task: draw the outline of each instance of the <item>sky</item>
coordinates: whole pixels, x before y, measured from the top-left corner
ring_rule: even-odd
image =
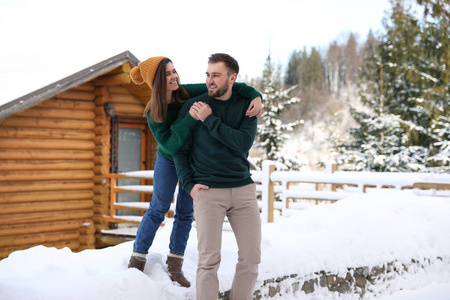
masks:
[[[228,53],[238,60],[241,70],[239,80],[243,81],[261,76],[265,61],[269,54],[274,62],[286,67],[290,54],[295,50],[315,48],[324,49],[334,40],[345,42],[350,32],[356,33],[361,41],[365,40],[370,29],[376,31],[382,29],[382,18],[390,7],[389,0],[237,0],[219,1],[197,0],[174,0],[170,1],[138,0],[121,1],[113,0],[80,0],[76,1],[40,0],[0,0],[0,105],[20,97],[129,49],[140,61],[159,55],[171,58],[180,75],[182,83],[204,82],[207,58],[211,53],[222,52]]]
[[[424,268],[409,267],[407,272],[390,273],[388,281],[380,280],[375,287],[367,288],[364,299],[389,300],[449,300],[450,290],[450,198],[436,195],[428,191],[383,189],[349,197],[332,204],[303,205],[301,210],[288,209],[283,216],[277,215],[275,222],[262,224],[262,256],[256,287],[260,288],[265,280],[296,274],[301,278],[310,278],[320,271],[345,277],[348,268],[381,266],[394,260],[397,266],[410,263],[413,258],[425,264]],[[186,277],[193,284],[189,289],[173,285],[165,269],[165,259],[167,255],[172,224],[169,220],[158,232],[147,256],[147,263],[143,273],[135,269],[126,269],[134,241],[98,250],[85,250],[75,254],[67,248],[59,249],[37,246],[26,250],[13,252],[9,257],[0,261],[0,299],[17,300],[29,299],[40,300],[80,299],[91,300],[128,299],[151,300],[193,300],[195,293],[195,276],[197,261],[197,241],[195,225],[191,231],[184,259],[183,270]],[[222,260],[218,273],[221,293],[230,289],[237,259],[237,248],[233,232],[224,229],[222,240]],[[285,291],[285,295],[272,298],[262,296],[262,300],[355,300],[359,298],[352,294],[339,297],[325,289],[316,288],[316,292],[311,295],[293,291],[291,278],[280,282],[281,291]],[[267,286],[261,289],[263,295],[269,291]]]

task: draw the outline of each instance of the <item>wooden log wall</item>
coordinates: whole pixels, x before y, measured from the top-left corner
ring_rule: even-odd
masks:
[[[109,186],[103,175],[110,173],[111,163],[110,165],[111,153],[111,124],[110,117],[107,117],[104,110],[104,103],[109,102],[109,88],[106,86],[96,88],[95,93],[96,96],[95,101],[95,126],[94,131],[95,135],[94,144],[95,142],[94,155],[94,190],[94,205],[93,209],[94,213],[94,218],[96,237],[100,240],[101,229],[109,229],[108,224],[103,221],[102,217],[109,214]]]
[[[143,117],[143,112],[145,108],[144,104],[128,92],[125,88],[119,87],[111,87],[110,90],[111,95],[110,96],[110,103],[114,108],[115,114],[119,115],[123,115],[135,117]]]
[[[96,80],[95,83],[102,86],[97,88],[95,92],[96,96],[95,102],[96,106],[95,111],[96,116],[95,121],[96,126],[94,130],[96,136],[94,140],[95,144],[94,171],[95,175],[94,180],[95,185],[94,190],[94,206],[96,234],[97,242],[102,244],[101,233],[101,229],[109,229],[108,225],[102,219],[104,215],[109,215],[110,193],[110,187],[103,175],[111,173],[111,123],[110,118],[106,116],[104,108],[104,103],[109,103],[114,109],[114,114],[121,116],[142,118],[143,112],[145,107],[140,101],[130,94],[126,88],[116,85],[124,82],[116,80],[118,76],[110,75]]]
[[[95,84],[87,83],[42,102],[34,107],[10,117],[0,122],[0,259],[7,257],[12,251],[24,249],[38,245],[61,248],[66,247],[76,251],[95,247],[94,224],[94,191],[96,135],[93,131],[96,127],[95,104]]]

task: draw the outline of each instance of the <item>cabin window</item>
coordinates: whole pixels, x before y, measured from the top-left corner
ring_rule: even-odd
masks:
[[[156,156],[153,138],[146,122],[140,119],[112,117],[111,170],[112,173],[120,173],[143,170],[152,170]],[[149,195],[141,193],[117,193],[117,202],[132,202],[149,201]],[[135,179],[118,179],[118,186],[128,185],[139,185],[146,184],[145,180]],[[140,211],[126,211],[118,210],[117,214],[120,215],[133,213],[139,215]]]

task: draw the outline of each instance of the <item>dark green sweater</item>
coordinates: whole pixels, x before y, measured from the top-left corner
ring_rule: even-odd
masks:
[[[171,103],[168,108],[168,113],[165,122],[157,123],[152,120],[150,114],[147,114],[147,121],[150,129],[154,137],[158,144],[158,152],[164,157],[168,159],[173,160],[172,156],[181,148],[189,137],[194,127],[198,121],[191,117],[189,113],[185,114],[184,118],[179,119],[178,117],[182,104],[176,103]],[[235,83],[233,86],[233,91],[235,91],[240,95],[251,101],[253,99],[261,95],[258,91],[244,83]],[[192,98],[204,93],[207,91],[206,84],[187,84],[183,86]],[[245,110],[243,114],[245,116]]]
[[[225,101],[212,98],[205,94],[189,100],[180,111],[180,120],[185,117],[193,103],[197,101],[203,101],[211,107],[213,113],[206,118],[204,122],[196,124],[192,134],[184,145],[174,156],[174,160],[178,176],[183,185],[185,191],[189,192],[196,183],[204,184],[212,188],[226,188],[242,186],[253,183],[249,169],[250,165],[247,159],[249,150],[252,146],[256,135],[257,121],[256,117],[249,118],[244,115],[252,99],[240,97],[234,91],[232,97]]]

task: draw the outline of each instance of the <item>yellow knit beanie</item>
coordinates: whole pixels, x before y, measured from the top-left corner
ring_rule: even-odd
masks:
[[[130,76],[132,80],[136,84],[140,85],[146,82],[152,90],[153,86],[153,83],[156,72],[159,65],[162,60],[167,57],[159,56],[157,57],[152,57],[146,60],[139,63],[136,67],[132,68],[130,72]]]

